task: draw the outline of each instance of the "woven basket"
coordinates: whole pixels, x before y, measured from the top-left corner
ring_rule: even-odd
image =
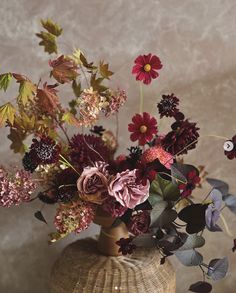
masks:
[[[62,254],[54,265],[51,276],[51,293],[139,293],[174,293],[176,286],[174,269],[168,261],[163,265],[160,265],[160,253],[155,249],[150,250],[138,248],[132,255],[127,257],[121,256],[105,256],[100,253],[98,249],[97,240],[91,239],[79,240],[65,248]]]

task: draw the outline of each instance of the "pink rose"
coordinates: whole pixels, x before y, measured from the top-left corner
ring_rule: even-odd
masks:
[[[126,170],[126,171],[119,173],[116,174],[116,175],[111,181],[108,187],[108,191],[110,195],[114,197],[122,206],[132,209],[137,205],[143,203],[148,198],[149,194],[149,190],[150,184],[148,180],[147,181],[146,185],[138,184],[136,181],[137,177],[136,176],[136,170]]]
[[[79,192],[80,196],[83,200],[88,201],[95,203],[100,204],[105,200],[107,192],[107,189],[108,181],[106,177],[103,173],[101,173],[97,167],[88,167],[83,170],[83,171],[81,175],[77,181],[77,188]]]

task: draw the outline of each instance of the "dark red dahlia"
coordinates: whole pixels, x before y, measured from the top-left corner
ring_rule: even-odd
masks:
[[[119,252],[121,252],[123,255],[132,254],[135,249],[136,249],[136,245],[134,244],[132,244],[133,238],[129,237],[130,238],[122,238],[118,241],[116,243],[119,247],[120,245]]]
[[[127,225],[128,231],[137,236],[138,235],[146,233],[149,231],[149,227],[151,222],[150,213],[149,211],[145,210],[138,212],[131,217],[129,222]]]
[[[171,125],[172,131],[171,131],[163,138],[162,143],[162,144],[166,151],[172,154],[173,155],[187,154],[188,151],[195,148],[196,146],[199,135],[198,131],[199,129],[196,125],[196,123],[189,122],[187,118],[186,120],[182,121],[177,121]]]
[[[162,65],[160,60],[156,55],[152,55],[151,53],[147,55],[141,55],[136,58],[134,62],[135,62],[135,65],[133,66],[132,73],[135,74],[136,74],[136,80],[143,81],[144,84],[150,84],[152,79],[154,79],[158,77],[159,75],[157,71],[158,69],[159,71],[162,67]]]
[[[149,113],[145,112],[141,115],[142,114],[137,114],[132,118],[132,122],[134,122],[128,125],[128,130],[133,133],[130,136],[131,141],[139,141],[139,145],[144,145],[152,140],[154,135],[157,133],[157,122],[155,118],[150,116]]]
[[[71,150],[69,155],[73,163],[77,165],[83,169],[83,167],[90,165],[95,162],[98,161],[103,161],[107,162],[110,158],[111,155],[109,150],[105,145],[101,138],[93,135],[89,135],[77,134],[79,135],[74,135],[71,140],[70,147]]]
[[[193,170],[189,172],[186,177],[187,181],[187,182],[185,185],[184,183],[179,185],[179,188],[181,192],[181,196],[183,197],[187,197],[191,195],[193,190],[197,187],[196,186],[200,181],[201,180],[196,170]]]
[[[174,117],[179,111],[177,108],[177,107],[179,104],[179,100],[173,93],[170,95],[162,95],[162,99],[157,105],[160,115],[161,118],[165,116],[168,117]]]
[[[232,140],[226,141],[224,145],[224,151],[225,149],[224,153],[227,157],[227,158],[231,160],[235,158],[236,158],[236,135],[234,136],[233,136]]]

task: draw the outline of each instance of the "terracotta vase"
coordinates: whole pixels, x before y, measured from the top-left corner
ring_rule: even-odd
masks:
[[[126,225],[122,223],[114,227],[112,227],[113,222],[114,224],[115,219],[110,216],[105,212],[102,210],[98,209],[96,216],[94,220],[94,223],[100,225],[101,227],[100,234],[98,240],[98,249],[103,255],[112,256],[118,256],[122,254],[117,250],[119,250],[119,246],[115,243],[122,238],[128,238],[129,236],[128,231]]]

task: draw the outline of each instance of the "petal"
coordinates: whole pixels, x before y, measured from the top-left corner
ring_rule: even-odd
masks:
[[[150,114],[146,112],[144,112],[143,115],[143,121],[145,125],[149,126],[150,116]]]
[[[159,76],[158,72],[157,72],[152,69],[150,72],[151,77],[154,79],[158,77]]]
[[[144,65],[149,64],[150,64],[151,60],[151,58],[152,54],[150,53],[147,55],[143,55],[144,61]]]
[[[137,132],[135,132],[131,134],[130,137],[131,141],[135,141],[139,139],[139,133]]]
[[[160,57],[158,57],[155,55],[153,55],[150,62],[152,68],[157,70],[162,68],[163,67],[159,58]]]
[[[142,66],[140,65],[134,65],[132,70],[132,74],[136,74],[140,72],[142,68]]]
[[[143,55],[139,55],[135,60],[134,62],[137,64],[141,65],[141,66],[145,65],[145,63]]]
[[[141,71],[140,71],[136,77],[136,80],[145,80],[146,76],[146,73]]]
[[[128,131],[133,132],[137,130],[137,126],[134,124],[130,123],[129,125],[128,123]]]
[[[149,84],[151,83],[151,77],[150,73],[146,73],[145,75],[145,79],[144,79],[143,83],[148,85]]]
[[[146,142],[146,138],[144,134],[140,134],[139,137],[139,145],[143,146],[143,144],[144,146]]]

